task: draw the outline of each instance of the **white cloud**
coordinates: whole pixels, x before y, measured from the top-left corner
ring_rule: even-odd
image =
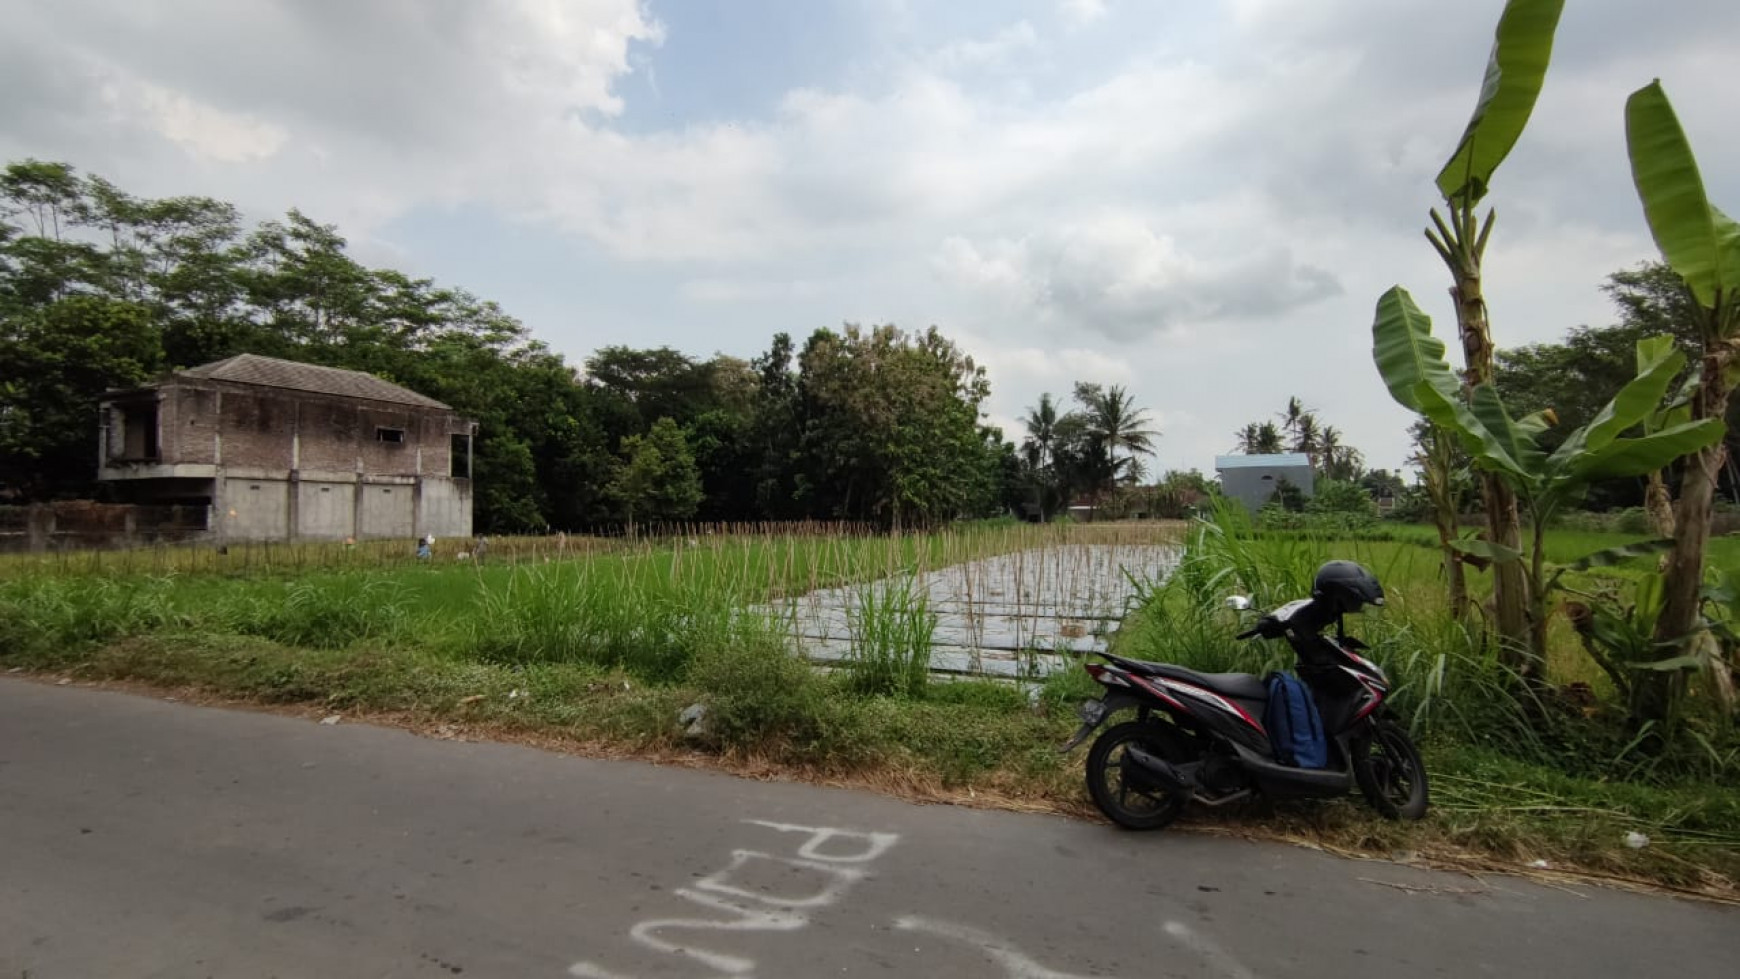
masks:
[[[1341,287],[1330,272],[1297,262],[1286,247],[1276,245],[1210,259],[1131,215],[1105,214],[1016,240],[996,239],[981,247],[956,236],[945,241],[937,266],[960,282],[1024,304],[1066,327],[1090,330],[1112,341],[1128,340],[1188,324],[1198,324],[1230,318],[1276,314],[1338,293]]]
[[[726,304],[777,301],[812,298],[822,294],[825,284],[810,280],[767,280],[720,278],[691,279],[681,285],[683,296],[696,301],[717,304]]]
[[[1038,34],[1027,20],[1022,20],[986,38],[961,40],[943,45],[930,60],[940,71],[949,72],[999,66],[1016,56],[1034,50],[1038,45]]]
[[[118,122],[136,124],[178,145],[196,159],[233,164],[263,160],[275,155],[290,136],[284,128],[243,114],[228,113],[183,94],[138,79],[116,79],[102,84],[101,96],[113,109]]]
[[[1109,12],[1107,0],[1060,0],[1059,9],[1066,23],[1078,27],[1088,25],[1105,17]]]

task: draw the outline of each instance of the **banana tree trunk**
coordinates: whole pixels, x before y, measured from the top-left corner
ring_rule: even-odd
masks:
[[[1645,509],[1652,532],[1659,538],[1674,537],[1676,525],[1672,500],[1661,471],[1658,470],[1649,474],[1645,500]]]
[[[1441,516],[1436,518],[1444,564],[1451,615],[1459,622],[1466,618],[1469,605],[1464,565],[1460,555],[1450,544],[1457,537],[1454,514],[1447,519]]]
[[[1682,644],[1691,636],[1698,623],[1705,556],[1715,492],[1725,458],[1725,443],[1719,442],[1685,459],[1673,549],[1668,555],[1663,584],[1663,608],[1657,620],[1654,639],[1666,659],[1680,654]],[[1646,671],[1635,686],[1632,710],[1637,721],[1669,721],[1685,684],[1684,671]],[[1721,348],[1704,356],[1701,376],[1706,379],[1693,402],[1693,418],[1725,418],[1731,390],[1722,380],[1733,352]]]
[[[1450,435],[1433,426],[1428,429],[1421,461],[1427,493],[1443,556],[1449,604],[1452,616],[1459,622],[1465,621],[1469,608],[1465,568],[1462,555],[1452,544],[1458,539],[1459,505],[1453,482]]]
[[[1538,679],[1544,650],[1536,647],[1529,621],[1527,580],[1522,564],[1516,560],[1492,564],[1494,613],[1500,640],[1500,662],[1524,676]],[[1465,362],[1464,383],[1466,391],[1493,380],[1493,352],[1487,308],[1483,296],[1478,250],[1451,266],[1456,282],[1450,293],[1455,303]],[[1479,473],[1489,541],[1513,551],[1522,551],[1517,496],[1497,474],[1483,471]]]

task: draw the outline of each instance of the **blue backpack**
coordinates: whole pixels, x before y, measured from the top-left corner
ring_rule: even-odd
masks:
[[[1269,697],[1264,720],[1277,761],[1290,766],[1311,769],[1325,768],[1328,763],[1328,746],[1318,711],[1311,693],[1297,677],[1277,670],[1266,678]]]

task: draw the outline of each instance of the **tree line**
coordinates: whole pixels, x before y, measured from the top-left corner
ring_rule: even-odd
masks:
[[[474,454],[476,524],[496,532],[573,529],[623,521],[837,519],[907,526],[1005,510],[1023,492],[1016,449],[980,419],[989,384],[984,371],[935,328],[914,333],[887,326],[819,329],[800,342],[781,332],[755,359],[692,357],[675,350],[604,347],[576,367],[554,352],[495,304],[455,288],[356,262],[339,232],[296,211],[249,228],[234,205],[204,197],[141,198],[63,163],[25,160],[0,171],[0,502],[95,494],[96,401],[105,391],[244,352],[370,372],[444,402],[480,424]]]

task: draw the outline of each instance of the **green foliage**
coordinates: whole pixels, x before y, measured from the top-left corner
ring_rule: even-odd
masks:
[[[803,758],[837,760],[856,757],[869,750],[868,740],[862,736],[860,716],[851,701],[841,696],[829,679],[819,675],[784,643],[769,636],[739,642],[710,645],[699,651],[689,666],[688,679],[702,693],[709,712],[705,723],[709,734],[722,747],[761,752],[779,744]]]
[[[0,332],[0,363],[7,365],[0,379],[0,470],[10,474],[15,485],[42,493],[62,491],[75,484],[64,476],[69,467],[90,468],[99,429],[95,403],[106,390],[135,385],[149,379],[163,358],[147,309],[138,304],[91,295],[67,295],[8,315]]]
[[[1368,566],[1386,587],[1386,607],[1348,620],[1348,629],[1372,646],[1371,656],[1395,682],[1391,703],[1419,734],[1435,743],[1468,746],[1581,778],[1629,779],[1659,784],[1710,777],[1711,771],[1740,772],[1740,745],[1733,730],[1708,722],[1679,733],[1657,757],[1643,752],[1625,721],[1623,685],[1598,706],[1555,689],[1526,686],[1495,659],[1478,628],[1450,617],[1439,595],[1439,562],[1424,533],[1413,542],[1333,530],[1280,532],[1255,528],[1238,508],[1223,508],[1193,529],[1177,571],[1165,581],[1140,583],[1139,610],[1118,635],[1119,652],[1211,672],[1263,672],[1293,664],[1285,644],[1234,640],[1252,615],[1223,607],[1228,594],[1249,595],[1259,611],[1308,594],[1315,570],[1329,559],[1351,559]],[[1616,567],[1631,575],[1651,546],[1607,546],[1568,535],[1550,545],[1554,559],[1595,549],[1600,558],[1566,563],[1577,575],[1579,590],[1602,589],[1600,628],[1624,630],[1633,644],[1601,668],[1630,673],[1632,658],[1650,647],[1650,610],[1659,606],[1659,586],[1652,592],[1648,576],[1591,578],[1591,569]],[[1552,662],[1563,665],[1586,654],[1570,636]]]
[[[990,389],[982,371],[935,329],[909,336],[893,328],[816,332],[794,369],[791,339],[780,334],[766,356],[748,364],[722,355],[702,362],[670,349],[603,348],[588,359],[582,375],[498,307],[459,290],[356,262],[338,230],[297,211],[247,229],[233,206],[204,198],[139,199],[65,164],[23,160],[0,169],[0,364],[0,493],[36,499],[93,492],[97,395],[159,374],[247,352],[369,372],[440,400],[479,424],[473,459],[476,526],[489,533],[576,530],[624,517],[623,499],[607,497],[624,439],[660,442],[662,462],[675,442],[654,430],[662,417],[683,428],[700,492],[647,457],[617,486],[636,501],[636,519],[846,519],[921,526],[994,512],[1011,500],[1019,470],[1000,434],[979,425],[979,408]]]
[[[1666,261],[1685,282],[1701,306],[1710,309],[1736,306],[1736,290],[1740,288],[1740,226],[1709,202],[1693,151],[1659,80],[1635,92],[1627,101],[1625,118],[1628,145],[1635,182],[1651,232]],[[1717,328],[1724,333],[1735,325],[1728,321]]]
[[[700,477],[683,432],[670,417],[660,417],[646,436],[633,435],[624,439],[622,445],[623,460],[606,493],[621,504],[631,526],[638,519],[646,522],[679,521],[693,516],[702,497]]]
[[[1320,514],[1346,514],[1371,520],[1377,517],[1376,505],[1368,491],[1357,483],[1324,478],[1316,482],[1314,494],[1305,505],[1306,512]]]
[[[858,590],[847,613],[851,649],[843,667],[849,688],[868,695],[910,697],[921,696],[928,684],[932,638],[939,616],[928,607],[928,596],[910,575],[878,581]]]
[[[1539,415],[1513,420],[1493,385],[1476,386],[1471,404],[1463,404],[1457,381],[1443,360],[1444,346],[1431,335],[1431,322],[1399,286],[1380,298],[1374,323],[1374,358],[1396,401],[1427,416],[1436,424],[1458,435],[1469,453],[1488,470],[1500,474],[1529,507],[1538,523],[1547,521],[1595,479],[1647,473],[1722,438],[1721,422],[1711,419],[1683,424],[1635,437],[1620,435],[1643,422],[1658,406],[1686,360],[1667,337],[1646,338],[1638,343],[1636,375],[1586,424],[1569,433],[1549,456],[1536,441],[1548,422]]]
[[[809,512],[900,527],[933,525],[964,515],[979,515],[991,510],[999,499],[1003,449],[999,434],[978,426],[979,407],[990,390],[983,370],[934,328],[913,336],[887,325],[866,331],[850,325],[842,332],[816,331],[798,357],[799,372],[791,382],[791,422],[799,432],[795,445],[789,445],[792,498]]]
[[[1437,185],[1445,200],[1469,206],[1479,203],[1486,193],[1492,175],[1520,137],[1533,110],[1549,64],[1556,27],[1563,9],[1563,0],[1508,0],[1502,13],[1477,105],[1457,148],[1437,177]]]
[[[1140,409],[1124,388],[1077,381],[1073,394],[1077,409],[1061,415],[1051,395],[1045,392],[1023,420],[1026,433],[1020,460],[1026,483],[1042,520],[1084,496],[1121,513],[1142,504],[1130,498],[1114,499],[1116,489],[1140,484],[1144,472],[1141,456],[1152,455],[1159,432],[1149,428],[1145,409]]]
[[[1234,451],[1246,454],[1278,454],[1284,452],[1302,453],[1308,456],[1314,469],[1325,478],[1346,481],[1358,481],[1363,475],[1364,458],[1360,450],[1342,443],[1342,435],[1334,426],[1322,424],[1314,411],[1307,409],[1298,397],[1290,397],[1284,411],[1279,414],[1281,426],[1269,421],[1249,423],[1237,432]]]

